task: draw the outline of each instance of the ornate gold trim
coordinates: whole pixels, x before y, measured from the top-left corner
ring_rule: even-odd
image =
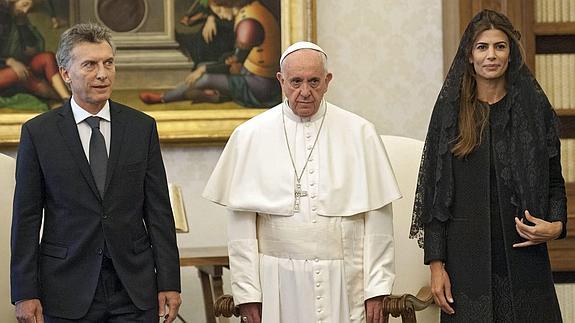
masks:
[[[152,111],[146,112],[157,120],[160,138],[161,142],[182,142],[200,144],[210,144],[225,143],[235,127],[266,109],[236,109],[230,110],[220,109],[218,110],[186,110]],[[316,9],[315,0],[281,0],[282,49],[295,41],[304,40],[315,41],[316,37],[315,25],[316,21]],[[38,114],[35,113],[0,113],[0,146],[18,145],[21,124]]]

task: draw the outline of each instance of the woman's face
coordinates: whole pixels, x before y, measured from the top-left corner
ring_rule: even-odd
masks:
[[[476,73],[476,79],[493,80],[497,80],[503,77],[508,67],[510,52],[509,38],[504,32],[498,29],[488,29],[479,34],[473,45],[472,51],[470,56],[469,61],[473,66]]]

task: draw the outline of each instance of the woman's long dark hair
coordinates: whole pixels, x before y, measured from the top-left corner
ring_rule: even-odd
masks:
[[[474,149],[480,145],[482,136],[489,119],[489,109],[481,102],[477,98],[477,85],[475,77],[475,72],[473,64],[467,64],[463,77],[460,96],[458,124],[459,132],[454,145],[451,151],[457,158],[462,158],[473,152]],[[509,40],[510,46],[510,51],[518,50],[523,63],[525,58],[523,47],[519,40],[521,35],[514,30],[513,26],[506,16],[494,11],[486,10],[486,14],[479,20],[471,25],[472,37],[473,41],[469,42],[466,51],[467,57],[471,57],[474,44],[481,33],[487,30],[494,29],[500,30],[506,34]]]

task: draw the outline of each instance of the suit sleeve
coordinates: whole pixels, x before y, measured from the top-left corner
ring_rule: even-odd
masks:
[[[235,305],[254,302],[262,302],[262,296],[259,271],[259,254],[256,227],[256,222],[257,214],[253,212],[233,211],[230,210],[228,220],[228,244],[231,278],[232,293]]]
[[[14,196],[11,235],[11,300],[13,304],[18,301],[40,297],[38,277],[39,234],[41,225],[45,195],[43,175],[36,150],[29,130],[25,123],[22,128],[17,158],[16,173],[16,184]]]
[[[392,204],[390,203],[379,209],[367,212],[365,219],[364,258],[364,296],[366,300],[378,296],[391,294],[392,289],[395,278],[394,248],[393,229],[393,219]]]
[[[156,125],[154,121],[148,149],[148,161],[145,178],[144,189],[145,198],[144,203],[144,218],[152,243],[157,274],[158,291],[181,291],[179,259],[179,255],[176,238],[175,227],[169,196],[166,175],[161,153]]]

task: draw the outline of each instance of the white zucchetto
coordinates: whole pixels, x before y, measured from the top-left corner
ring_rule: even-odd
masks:
[[[290,54],[296,51],[303,49],[310,49],[318,51],[322,53],[327,56],[327,55],[323,49],[316,44],[311,42],[304,41],[300,41],[291,45],[285,50],[281,56],[279,61],[280,65],[281,65],[285,58]]]

